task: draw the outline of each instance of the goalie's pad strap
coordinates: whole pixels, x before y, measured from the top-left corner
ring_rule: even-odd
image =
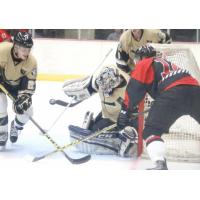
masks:
[[[95,133],[87,129],[82,128],[77,126],[71,125],[70,124],[68,128],[69,130],[69,131],[75,134],[81,135],[84,136],[88,136],[93,134]],[[106,132],[102,133],[95,138],[102,138],[100,139],[107,138],[119,138],[119,132],[117,131],[108,131],[110,132]]]
[[[80,126],[69,125],[69,131],[70,131],[75,134],[78,134],[84,136],[88,136],[96,133],[91,131],[90,130],[79,127]],[[119,131],[109,131],[102,133],[97,136],[99,138],[119,138]]]
[[[71,125],[68,126],[69,131],[73,133],[77,133],[84,136],[88,136],[92,134],[92,132],[91,131],[77,126]]]

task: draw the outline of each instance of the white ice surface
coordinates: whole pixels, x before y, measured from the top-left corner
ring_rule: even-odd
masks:
[[[159,172],[151,172],[142,170],[152,166],[150,160],[137,159],[127,159],[114,156],[93,156],[89,162],[79,165],[73,165],[59,152],[40,161],[33,163],[29,159],[37,156],[42,155],[55,149],[53,145],[43,136],[39,134],[41,132],[29,121],[20,136],[16,144],[12,144],[8,141],[6,148],[0,152],[0,174],[0,193],[0,197],[5,195],[7,199],[54,199],[58,200],[65,199],[79,199],[87,195],[82,193],[86,190],[93,192],[98,191],[98,187],[103,187],[99,190],[108,191],[108,187],[114,188],[119,186],[118,181],[122,182],[122,189],[128,180],[128,187],[131,192],[123,196],[121,192],[117,195],[118,192],[116,188],[115,194],[110,193],[110,198],[114,196],[123,198],[130,197],[141,190],[134,191],[135,185],[145,184],[145,178],[157,173],[153,179],[160,179]],[[56,119],[65,108],[61,106],[48,104],[50,98],[67,100],[66,95],[61,91],[62,83],[58,82],[38,82],[36,92],[33,99],[34,113],[33,119],[44,129],[48,130]],[[68,124],[81,125],[84,115],[87,110],[92,110],[96,115],[100,109],[100,102],[98,96],[93,97],[72,108],[67,108],[62,116],[53,128],[49,131],[49,135],[60,145],[68,144],[69,140],[68,128]],[[189,180],[200,173],[194,170],[200,169],[200,164],[190,163],[184,163],[168,162],[168,166],[171,171],[170,177],[176,174],[180,174],[179,181],[182,177],[181,174],[186,174]],[[9,100],[9,123],[14,117],[11,106],[11,102]],[[102,194],[95,194],[96,197],[91,196],[91,199],[108,199]],[[67,153],[73,157],[82,156],[73,152],[68,149]],[[163,178],[168,179],[166,175],[167,172],[162,172]],[[149,188],[147,191],[151,189],[151,182]],[[96,181],[94,185],[92,181]],[[89,195],[86,199],[90,199]],[[189,185],[190,182],[185,183]],[[134,181],[137,180],[138,184]],[[188,176],[189,169],[190,172]]]

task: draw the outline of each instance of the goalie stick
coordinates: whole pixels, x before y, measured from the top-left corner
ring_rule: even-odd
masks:
[[[30,115],[29,119],[31,120],[31,121],[43,134],[56,148],[58,151],[62,152],[65,157],[73,164],[79,164],[89,161],[91,157],[91,155],[87,155],[81,158],[75,159],[68,156],[64,151],[65,150],[60,150],[61,148],[50,136],[31,116]],[[14,103],[16,99],[12,96],[6,88],[1,84],[0,83],[0,88]]]
[[[81,102],[83,101],[76,102],[78,103],[73,103],[71,104],[67,102],[62,100],[50,99],[49,103],[52,105],[59,105],[65,107],[69,105],[70,104],[69,108],[70,107],[72,107],[80,103]],[[137,113],[132,113],[133,118],[134,117],[137,117],[138,115],[142,115],[149,112],[150,108],[148,109],[147,109],[141,112]]]
[[[70,143],[63,146],[59,149],[57,149],[42,156],[36,157],[32,160],[34,162],[38,161],[47,157],[51,155],[60,151],[62,151],[67,148],[74,146],[80,143],[88,140],[94,138],[92,137],[96,137],[104,132],[105,132],[116,127],[117,125],[115,124],[113,124],[109,126],[99,131],[98,131],[91,135],[81,140],[76,140]]]

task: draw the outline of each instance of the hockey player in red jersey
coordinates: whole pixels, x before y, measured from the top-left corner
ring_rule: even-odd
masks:
[[[11,42],[12,40],[11,36],[6,29],[0,29],[0,42],[6,41]]]
[[[125,126],[128,121],[128,117],[134,108],[144,97],[148,92],[155,101],[151,107],[147,118],[145,122],[145,127],[143,131],[143,138],[146,144],[147,153],[152,161],[154,162],[156,170],[168,170],[165,154],[165,145],[161,135],[164,133],[168,133],[171,125],[180,117],[184,115],[189,115],[195,119],[200,124],[200,108],[199,104],[200,100],[200,87],[198,81],[190,75],[189,71],[178,67],[167,60],[160,57],[156,57],[156,50],[150,45],[140,47],[137,51],[135,59],[136,65],[135,69],[131,72],[131,78],[126,88],[125,97],[121,111],[118,117],[118,126],[122,128]]]

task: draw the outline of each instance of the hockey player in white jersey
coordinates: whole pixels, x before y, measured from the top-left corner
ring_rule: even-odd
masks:
[[[70,132],[70,136],[72,140],[77,139],[82,139],[92,134],[96,131],[102,130],[104,128],[116,123],[118,114],[119,114],[121,107],[121,102],[123,101],[125,89],[129,79],[129,75],[124,72],[113,65],[114,66],[105,66],[98,70],[91,76],[84,79],[69,81],[65,81],[63,88],[66,95],[70,97],[75,97],[77,101],[81,101],[88,98],[94,94],[98,93],[100,97],[102,110],[101,113],[94,118],[92,113],[89,111],[86,113],[82,127],[79,127],[71,125],[69,127]],[[101,154],[118,155],[128,157],[132,156],[137,155],[137,123],[133,124],[131,118],[129,124],[122,131],[117,128],[107,131],[96,137],[77,145],[77,149],[82,152],[86,153],[95,154]]]
[[[37,70],[37,64],[35,59],[30,52],[33,45],[33,41],[31,35],[25,32],[18,32],[14,37],[13,43],[5,42],[0,44],[0,84],[17,100],[13,102],[13,109],[16,114],[15,119],[11,122],[10,135],[10,141],[13,143],[17,141],[19,134],[28,120],[32,113],[32,96],[35,90],[35,86]],[[0,146],[5,146],[8,139],[8,127],[7,98],[6,94],[0,90]]]

